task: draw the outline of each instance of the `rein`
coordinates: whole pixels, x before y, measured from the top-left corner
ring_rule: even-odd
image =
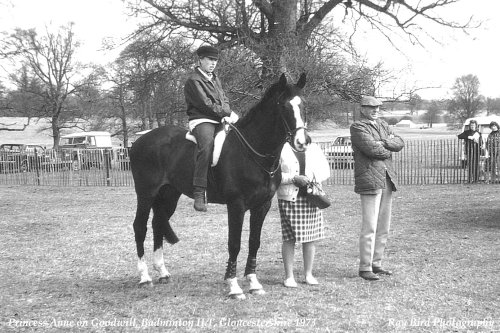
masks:
[[[272,166],[277,165],[274,170],[270,171],[260,163],[256,160],[254,155],[251,155],[257,165],[263,169],[272,178],[281,166],[280,156],[275,156],[267,154],[265,155],[258,152],[254,149],[251,145],[244,137],[237,127],[230,123],[226,123],[237,133],[237,136],[242,143],[244,145],[254,154],[259,157],[263,158],[267,158],[271,157],[275,159],[274,160]],[[293,146],[292,138],[298,130],[302,129],[306,129],[306,127],[302,126],[295,129],[291,130],[289,125],[286,120],[280,108],[278,112],[286,131],[285,143],[286,142]],[[284,92],[278,96],[278,100],[279,100],[284,93]],[[277,104],[278,106],[283,105],[278,101]]]
[[[266,154],[265,155],[258,152],[254,149],[251,145],[244,137],[237,127],[230,123],[227,123],[237,134],[238,139],[252,152],[259,157],[263,158],[267,158],[271,157],[274,158],[273,165],[272,163],[273,167],[276,163],[276,161],[278,161],[277,165],[275,169],[270,171],[268,169],[255,159],[253,155],[251,155],[254,160],[255,163],[268,174],[271,178],[274,177],[275,173],[277,172],[281,165],[279,156],[277,157],[272,155]]]
[[[260,153],[256,151],[244,137],[237,127],[235,126],[231,123],[226,123],[238,134],[238,138],[256,155],[263,158],[271,157],[275,157],[274,156],[267,154],[265,155]]]

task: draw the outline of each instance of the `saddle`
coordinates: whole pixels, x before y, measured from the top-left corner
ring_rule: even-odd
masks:
[[[220,127],[215,135],[214,142],[214,148],[212,158],[212,162],[211,166],[213,167],[216,166],[220,157],[221,152],[223,144],[226,138],[227,134],[229,130],[229,125],[225,125]],[[194,135],[189,131],[187,131],[185,137],[187,140],[197,144],[197,141]]]

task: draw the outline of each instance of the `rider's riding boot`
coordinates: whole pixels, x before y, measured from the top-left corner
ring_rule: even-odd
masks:
[[[195,186],[194,189],[194,206],[195,210],[199,211],[206,212],[207,210],[205,202],[205,188],[197,186]]]

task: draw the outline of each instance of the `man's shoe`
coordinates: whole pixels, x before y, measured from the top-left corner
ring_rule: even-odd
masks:
[[[360,277],[366,280],[375,281],[375,280],[379,280],[380,278],[379,276],[370,271],[360,271],[359,274]]]
[[[207,210],[205,202],[205,189],[200,187],[195,187],[193,195],[194,197],[194,206],[195,210],[203,212],[206,212]]]
[[[372,267],[373,273],[380,275],[389,275],[389,276],[393,274],[392,272],[381,267]]]

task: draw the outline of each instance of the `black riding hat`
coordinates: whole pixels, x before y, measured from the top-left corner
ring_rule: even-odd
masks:
[[[199,47],[197,51],[196,50],[197,55],[201,58],[206,57],[216,59],[220,58],[219,57],[219,50],[212,46],[208,45],[204,45],[200,47]]]

